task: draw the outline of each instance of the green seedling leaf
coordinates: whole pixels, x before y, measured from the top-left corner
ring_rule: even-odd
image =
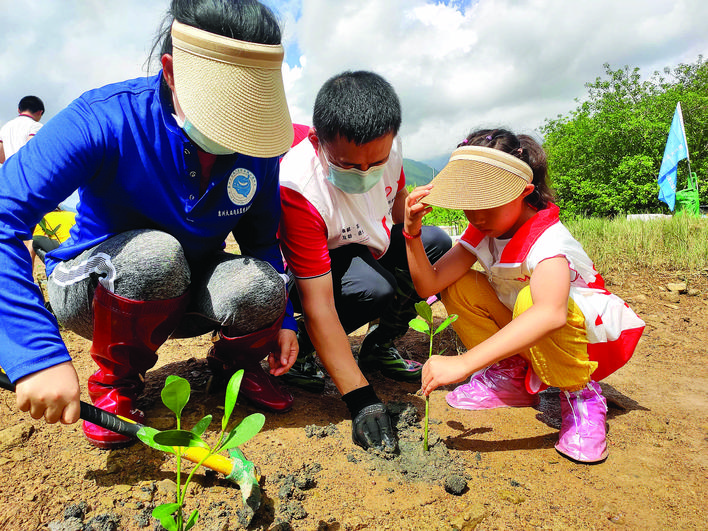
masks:
[[[174,448],[170,447],[161,445],[155,442],[154,437],[157,434],[161,432],[151,427],[144,426],[138,431],[137,436],[143,443],[152,448],[157,450],[170,453],[175,454]]]
[[[233,428],[220,448],[219,451],[226,450],[239,446],[252,438],[261,430],[265,422],[265,415],[258,413],[254,413],[243,419],[239,425]]]
[[[420,301],[415,304],[415,308],[418,315],[424,319],[427,323],[432,323],[432,310],[430,306],[426,301]]]
[[[202,436],[208,427],[211,423],[212,419],[212,415],[207,415],[196,423],[194,427],[190,431],[194,434],[198,436]]]
[[[435,335],[442,331],[450,325],[457,320],[458,316],[455,314],[451,314],[440,324],[436,330],[433,335]]]
[[[198,510],[195,509],[191,514],[188,520],[185,525],[185,531],[187,531],[193,527],[196,523],[199,515]]]
[[[171,375],[166,380],[165,386],[161,392],[162,402],[176,415],[177,419],[181,418],[181,414],[190,397],[191,389],[189,382],[180,376]]]
[[[415,330],[424,334],[428,335],[430,334],[429,325],[422,320],[418,318],[414,318],[409,322],[409,326]]]
[[[209,450],[210,448],[207,443],[202,440],[201,437],[189,431],[183,430],[166,430],[155,434],[154,438],[155,442],[161,445],[179,447],[200,447]]]
[[[177,523],[172,515],[178,511],[181,505],[177,503],[167,503],[155,507],[151,513],[153,517],[160,521],[162,526],[169,531],[177,531]]]
[[[225,400],[225,411],[222,420],[222,431],[226,431],[231,415],[235,406],[244,372],[242,369],[235,372],[230,379],[226,389]]]

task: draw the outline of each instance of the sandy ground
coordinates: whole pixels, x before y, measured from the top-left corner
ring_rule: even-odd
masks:
[[[375,373],[368,376],[382,398],[397,410],[403,455],[392,461],[369,454],[351,443],[348,413],[331,381],[321,396],[294,389],[295,408],[287,414],[268,414],[264,430],[242,448],[262,473],[263,504],[248,528],[320,530],[401,529],[707,529],[708,465],[708,270],[689,275],[671,271],[607,275],[608,288],[631,303],[648,325],[632,361],[601,383],[609,402],[608,429],[609,459],[595,466],[571,462],[554,451],[561,416],[557,389],[543,392],[540,407],[471,412],[452,409],[444,402],[445,390],[437,390],[431,398],[433,451],[424,456],[420,451],[421,429],[414,417],[424,412],[424,401],[415,394],[417,385],[392,382]],[[80,426],[47,425],[16,411],[12,393],[2,392],[0,400],[0,530],[64,529],[161,529],[149,515],[153,505],[173,500],[175,459],[138,443],[128,448],[109,452],[94,448],[84,440]],[[223,408],[221,395],[206,393],[208,336],[194,339],[169,341],[161,348],[158,366],[147,374],[147,390],[140,402],[150,425],[162,430],[173,426],[173,417],[160,401],[159,392],[168,374],[179,374],[192,382],[193,392],[183,420],[187,428],[208,412],[216,417],[206,436],[215,437]],[[195,529],[218,530],[239,529],[240,492],[217,473],[197,472],[186,503],[188,511],[198,507],[201,517]],[[83,383],[94,369],[88,342],[68,331],[63,334]],[[397,345],[409,356],[424,362],[428,350],[423,336],[411,330]],[[687,280],[692,294],[668,295],[664,286],[679,279]],[[238,404],[234,416],[243,417],[255,411],[251,406]],[[452,330],[444,334],[443,344],[454,349],[456,338]],[[464,488],[460,495],[446,492],[445,481]],[[355,353],[362,338],[362,330],[350,340]],[[443,305],[433,305],[437,319],[445,317]]]

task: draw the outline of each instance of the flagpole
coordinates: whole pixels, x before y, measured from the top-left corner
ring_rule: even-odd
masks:
[[[688,148],[687,140],[685,131],[685,127],[682,110],[680,101],[677,105],[681,126],[683,134],[684,145],[686,146],[686,158],[688,167],[689,175],[688,180],[689,186],[693,181],[693,175],[691,170],[690,161],[690,154]],[[695,184],[697,189],[697,177]]]

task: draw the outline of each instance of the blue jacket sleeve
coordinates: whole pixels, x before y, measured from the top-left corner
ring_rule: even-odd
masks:
[[[56,320],[45,308],[42,294],[33,279],[29,254],[23,242],[30,239],[34,227],[44,214],[53,210],[58,203],[78,188],[82,179],[90,175],[100,153],[93,144],[97,131],[91,131],[86,118],[89,111],[76,102],[48,122],[36,135],[0,168],[0,237],[0,364],[12,381],[71,359],[59,332]]]
[[[277,236],[281,213],[279,178],[279,163],[277,157],[264,162],[264,174],[257,177],[259,189],[253,204],[249,210],[240,220],[233,233],[242,253],[266,261],[273,266],[278,273],[284,274],[284,264]],[[288,299],[284,320],[282,327],[288,329],[298,331],[292,304]]]

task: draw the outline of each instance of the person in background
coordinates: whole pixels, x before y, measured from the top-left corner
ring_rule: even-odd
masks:
[[[422,218],[435,206],[463,210],[470,224],[458,243],[432,267],[418,237],[406,241],[412,277],[419,295],[425,297],[442,291],[442,300],[448,312],[460,316],[453,326],[468,351],[460,356],[432,356],[423,367],[422,390],[427,397],[437,387],[472,378],[445,396],[449,406],[473,410],[537,405],[538,391],[546,386],[560,387],[562,424],[556,450],[577,462],[597,462],[607,458],[606,431],[606,401],[597,382],[621,367],[632,355],[645,325],[619,297],[609,293],[588,255],[558,219],[559,212],[547,183],[546,153],[533,138],[499,129],[472,132],[453,153],[448,164],[430,184],[413,190],[406,201],[405,230],[414,236],[420,234]],[[471,269],[477,263],[484,272]]]
[[[18,105],[18,116],[5,124],[0,129],[0,164],[3,164],[8,158],[14,154],[34,136],[42,126],[40,121],[45,111],[44,105],[41,99],[35,96],[30,95],[22,98]]]
[[[283,214],[280,228],[281,248],[296,285],[291,293],[296,309],[304,314],[304,325],[299,332],[300,359],[284,377],[289,383],[321,392],[324,385],[323,376],[313,361],[315,351],[340,392],[352,415],[353,441],[364,447],[373,445],[392,450],[396,445],[387,411],[360,369],[379,370],[390,379],[419,382],[421,363],[401,358],[393,343],[408,330],[408,322],[416,315],[414,304],[418,301],[408,271],[402,227],[406,191],[400,139],[397,135],[401,122],[400,102],[391,85],[373,72],[359,71],[339,74],[328,80],[319,91],[314,105],[313,126],[302,141],[286,154],[281,163],[281,190]],[[451,247],[451,239],[438,227],[423,227],[422,245],[433,263]],[[348,334],[378,318],[378,325],[371,326],[360,348],[357,365],[350,348]]]
[[[33,137],[39,130],[42,126],[40,121],[45,111],[44,105],[41,99],[36,96],[29,95],[22,98],[18,105],[18,116],[5,124],[0,129],[0,164],[3,164],[9,157],[13,155]],[[32,244],[32,240],[29,240],[24,242],[30,253],[33,266],[36,254]]]
[[[273,378],[288,370],[297,357],[296,323],[287,300],[286,279],[276,234],[280,218],[279,159],[291,146],[293,133],[283,87],[281,31],[272,12],[257,0],[172,0],[158,45],[162,69],[157,75],[125,81],[86,92],[53,118],[30,143],[0,168],[0,263],[0,345],[0,364],[15,384],[18,408],[50,423],[79,420],[79,381],[53,316],[44,307],[39,290],[32,281],[28,254],[22,245],[42,216],[78,188],[77,216],[69,238],[46,256],[48,297],[58,320],[67,328],[92,340],[90,352],[99,369],[88,380],[89,397],[96,406],[139,422],[144,416],[135,403],[143,388],[143,376],[157,361],[156,351],[167,338],[216,333],[207,359],[215,375],[225,382],[237,368],[245,371],[240,394],[260,407],[276,412],[290,409],[293,397]],[[82,429],[90,442],[104,449],[128,444],[124,437],[86,422]],[[231,232],[240,246],[241,256],[224,252],[224,241]],[[271,375],[263,370],[259,362],[268,356]]]

